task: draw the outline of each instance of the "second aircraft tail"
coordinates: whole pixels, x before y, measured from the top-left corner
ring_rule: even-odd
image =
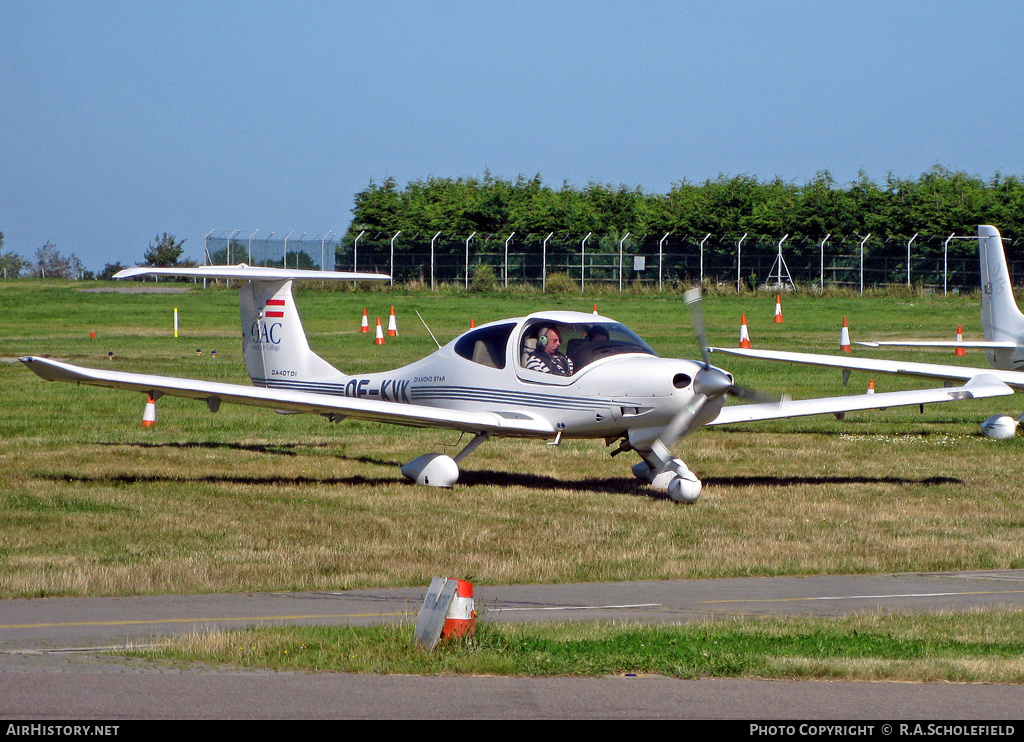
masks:
[[[982,297],[981,317],[985,341],[999,342],[1012,341],[1016,346],[1008,349],[987,349],[988,361],[993,367],[1008,370],[1017,370],[1024,362],[1024,315],[1019,308],[1014,296],[1001,236],[997,228],[987,225],[979,225],[978,234]]]

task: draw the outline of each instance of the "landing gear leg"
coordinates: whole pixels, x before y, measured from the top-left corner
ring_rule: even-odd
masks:
[[[450,488],[458,481],[459,473],[458,463],[482,443],[490,437],[489,433],[479,433],[453,458],[443,454],[425,454],[407,463],[401,468],[401,472],[405,477],[418,484],[429,486]]]

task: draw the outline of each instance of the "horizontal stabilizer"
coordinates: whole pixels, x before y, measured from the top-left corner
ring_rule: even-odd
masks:
[[[148,275],[218,279],[229,279],[259,281],[315,280],[389,280],[390,276],[385,274],[314,270],[287,269],[256,266],[249,266],[243,263],[238,265],[161,268],[143,266],[121,270],[113,276],[117,279],[131,278]]]

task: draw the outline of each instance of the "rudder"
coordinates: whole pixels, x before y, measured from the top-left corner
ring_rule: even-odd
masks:
[[[1024,316],[1018,306],[1014,297],[1001,236],[997,228],[989,225],[979,225],[978,232],[982,296],[981,318],[985,341],[1013,341],[1019,347],[1005,350],[987,349],[989,363],[995,368],[1016,369],[1022,361],[1020,345],[1024,336]]]

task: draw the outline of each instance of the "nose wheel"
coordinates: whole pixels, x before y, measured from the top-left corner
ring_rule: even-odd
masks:
[[[681,459],[669,455],[662,457],[654,451],[640,453],[644,460],[633,466],[632,471],[637,478],[648,483],[657,490],[666,492],[672,501],[690,504],[696,502],[702,490],[702,483]]]

